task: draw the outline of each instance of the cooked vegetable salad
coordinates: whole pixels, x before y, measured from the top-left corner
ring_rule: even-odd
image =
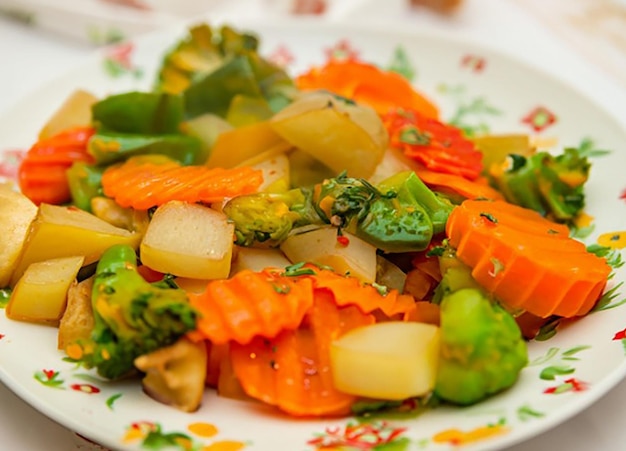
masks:
[[[4,262],[0,262],[0,284],[12,292],[5,311],[8,318],[59,327],[59,351],[107,379],[137,377],[152,398],[187,412],[197,410],[208,387],[224,397],[261,401],[294,416],[343,416],[412,399],[420,406],[442,404],[471,405],[511,387],[528,361],[527,344],[542,323],[585,316],[600,299],[611,273],[610,252],[590,251],[569,232],[585,209],[585,185],[592,167],[583,148],[539,149],[528,136],[468,135],[441,119],[437,106],[400,75],[359,60],[333,61],[293,77],[260,55],[255,35],[201,24],[195,27],[165,55],[153,89],[98,98],[84,91],[75,92],[45,126],[19,168],[19,192],[0,186],[0,202],[15,210],[0,225],[0,236],[8,236]]]

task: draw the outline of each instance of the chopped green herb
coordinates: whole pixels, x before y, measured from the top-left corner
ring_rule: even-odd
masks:
[[[430,144],[431,140],[431,134],[427,133],[421,131],[414,126],[406,126],[401,132],[400,137],[400,141],[407,144],[414,145],[426,145]]]
[[[280,294],[287,294],[289,293],[291,288],[290,287],[286,285],[272,284],[273,290]]]
[[[480,213],[480,216],[495,224],[499,223],[498,222],[498,221],[492,214],[488,213]]]
[[[315,271],[310,268],[304,268],[305,262],[300,262],[286,267],[285,270],[284,275],[290,277],[295,277],[305,275],[315,275]]]
[[[9,288],[2,288],[4,289],[0,289],[0,308],[4,308],[8,304],[11,294],[11,289]]]
[[[378,292],[380,295],[384,297],[385,296],[389,293],[389,291],[388,287],[379,284],[374,282],[374,283],[371,284]]]

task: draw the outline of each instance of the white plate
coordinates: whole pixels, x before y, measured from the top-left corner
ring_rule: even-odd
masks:
[[[327,51],[343,40],[364,59],[388,66],[398,46],[404,48],[419,87],[441,105],[444,118],[450,119],[460,107],[478,99],[498,110],[498,114],[470,112],[462,118],[467,125],[486,124],[495,132],[533,132],[531,126],[522,120],[539,107],[554,115],[556,121],[538,132],[545,137],[558,137],[560,145],[575,146],[585,137],[591,137],[600,148],[613,149],[611,155],[595,158],[588,188],[588,213],[595,218],[595,229],[585,241],[592,243],[601,233],[626,230],[626,201],[619,198],[626,186],[621,174],[626,165],[626,131],[582,93],[576,92],[543,73],[490,50],[440,36],[314,24],[305,22],[253,28],[261,34],[264,55],[290,54],[295,58],[290,66],[294,73],[326,59]],[[0,314],[0,377],[12,390],[49,417],[91,439],[114,449],[142,449],[143,438],[150,429],[164,434],[185,433],[196,447],[214,451],[240,450],[237,444],[251,450],[315,450],[324,442],[328,451],[352,432],[353,419],[295,420],[259,406],[217,398],[208,391],[200,412],[184,414],[157,403],[142,393],[139,382],[105,383],[95,381],[66,361],[56,349],[56,329],[10,321]],[[535,436],[581,411],[619,382],[626,373],[626,357],[622,330],[626,327],[626,305],[596,312],[558,332],[551,340],[530,344],[530,363],[513,389],[476,406],[464,409],[439,408],[409,420],[392,419],[372,425],[383,442],[395,430],[397,434],[387,450],[421,449],[430,450],[457,449],[453,441],[441,441],[442,432],[457,429],[456,439],[483,437],[464,446],[467,450],[486,450],[502,448]],[[0,149],[25,148],[31,144],[40,126],[68,93],[79,87],[102,95],[150,86],[162,53],[183,33],[183,27],[154,34],[135,43],[129,66],[112,77],[102,63],[113,55],[111,50],[96,55],[70,73],[29,97],[0,121]],[[550,366],[567,368],[568,373],[549,381],[538,377],[542,370]],[[623,267],[610,282],[610,287],[626,279]],[[615,302],[625,299],[624,289],[616,297]],[[310,441],[324,437],[317,445]],[[372,433],[361,440],[372,440]]]

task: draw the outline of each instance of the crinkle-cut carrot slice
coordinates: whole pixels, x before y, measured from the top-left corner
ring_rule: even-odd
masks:
[[[202,337],[218,345],[232,341],[242,344],[248,343],[256,336],[271,338],[286,329],[296,329],[300,324],[306,312],[313,303],[313,289],[311,280],[286,277],[271,271],[256,272],[244,270],[227,279],[222,279],[209,282],[204,293],[198,294],[189,293],[190,302],[202,315],[197,324],[197,330],[190,336],[195,340]]]
[[[489,202],[467,200],[453,210],[446,227],[450,245],[455,248],[457,257],[464,263],[472,268],[472,275],[487,291],[491,293],[510,309],[523,310],[540,317],[554,315],[569,317],[585,315],[592,308],[604,289],[611,269],[605,260],[587,251],[584,244],[567,236],[564,227],[554,223],[527,209],[499,201]]]
[[[357,306],[338,307],[329,290],[316,290],[315,301],[303,321],[301,327],[295,330],[285,330],[273,339],[255,338],[248,345],[231,344],[231,359],[236,376],[247,395],[295,416],[335,416],[348,414],[356,397],[337,391],[334,387],[330,365],[330,346],[333,340],[352,329],[374,323],[374,315],[364,314]]]
[[[466,199],[480,199],[503,200],[504,196],[498,191],[491,187],[484,178],[480,178],[473,180],[469,180],[459,175],[436,172],[421,168],[416,170],[416,173],[423,182],[432,189],[436,191],[442,191],[459,195]]]
[[[437,107],[423,95],[415,90],[411,83],[399,74],[391,71],[385,71],[371,64],[354,60],[343,61],[331,60],[323,66],[313,68],[296,78],[296,84],[300,90],[317,90],[324,89],[369,106],[373,108],[381,115],[385,114],[392,109],[401,108],[412,109],[427,117],[437,118],[439,114]]]
[[[388,290],[373,286],[369,284],[364,284],[358,279],[354,277],[347,277],[326,269],[318,270],[315,276],[311,277],[316,290],[329,290],[334,297],[336,304],[340,306],[356,305],[365,313],[371,313],[378,309],[388,317],[393,317],[397,315],[404,315],[411,311],[415,308],[415,300],[413,296],[400,294],[397,290]]]
[[[475,213],[472,217],[491,215],[501,223],[509,227],[515,228],[519,226],[521,231],[543,235],[548,234],[554,238],[569,238],[570,231],[567,225],[558,223],[548,220],[539,213],[531,209],[523,208],[505,201],[483,200],[479,202],[464,202],[461,208],[471,210]],[[519,221],[520,217],[524,221]]]
[[[244,194],[255,192],[263,182],[262,171],[246,166],[228,169],[199,166],[181,166],[176,162],[156,163],[131,158],[126,162],[112,166],[105,171],[102,178],[103,191],[105,195],[112,198],[121,206],[144,210],[173,200],[211,203]]]
[[[29,150],[22,161],[18,170],[18,181],[21,192],[38,205],[42,203],[61,204],[71,201],[71,194],[66,172],[74,162],[93,162],[93,158],[87,151],[87,142],[94,132],[93,126],[69,128],[50,137],[39,140]]]

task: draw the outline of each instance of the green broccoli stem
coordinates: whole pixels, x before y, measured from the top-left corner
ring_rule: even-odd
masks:
[[[96,277],[94,285],[94,296],[101,286],[111,286],[116,282],[112,276],[116,274],[120,269],[128,269],[137,270],[137,256],[135,251],[131,246],[125,245],[114,245],[107,250],[102,256],[97,266],[96,273]]]
[[[137,257],[134,249],[126,245],[115,245],[105,251],[97,265],[92,293],[92,304],[94,319],[94,327],[89,340],[79,342],[83,350],[82,362],[89,368],[95,367],[101,376],[111,379],[123,377],[135,371],[134,360],[140,356],[172,344],[187,332],[196,328],[197,311],[189,304],[186,293],[181,289],[153,285],[146,281],[137,270]]]

